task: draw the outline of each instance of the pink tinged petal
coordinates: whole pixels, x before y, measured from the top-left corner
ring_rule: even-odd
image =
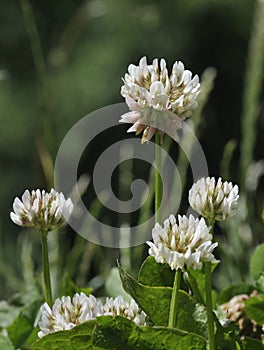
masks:
[[[139,112],[131,111],[133,112],[129,112],[121,116],[121,119],[118,121],[121,123],[133,123],[137,122],[140,117],[140,113]]]
[[[145,126],[140,123],[141,122],[136,122],[135,124],[130,127],[127,131],[127,133],[134,132],[139,133],[143,130]]]
[[[20,217],[14,213],[12,212],[11,211],[10,216],[11,220],[16,224],[20,226],[24,225],[23,224],[23,223]]]
[[[13,204],[13,208],[14,212],[18,215],[20,215],[25,212],[25,208],[24,205],[18,197],[16,197]]]

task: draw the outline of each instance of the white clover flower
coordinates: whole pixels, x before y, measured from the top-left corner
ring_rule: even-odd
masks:
[[[193,185],[189,192],[189,202],[193,209],[210,221],[215,220],[221,221],[226,219],[235,215],[238,203],[239,196],[238,194],[239,190],[237,185],[233,186],[231,182],[224,181],[223,183],[220,177],[216,183],[215,177],[208,177],[206,178],[202,178],[195,183]]]
[[[193,215],[190,215],[188,219],[186,216],[178,216],[178,224],[174,215],[170,215],[168,219],[164,221],[164,227],[160,226],[157,222],[152,231],[153,242],[148,241],[147,243],[150,247],[149,251],[149,255],[154,256],[156,261],[159,263],[168,263],[172,270],[184,269],[186,267],[190,267],[194,269],[201,269],[203,262],[211,261],[212,262],[216,262],[214,255],[212,253],[218,243],[212,243],[212,236],[210,233],[210,227],[207,226],[204,219],[195,219]]]
[[[14,212],[10,212],[10,217],[13,222],[20,226],[33,227],[39,230],[51,231],[59,227],[65,223],[65,219],[68,219],[72,212],[73,208],[73,204],[70,198],[66,200],[63,193],[58,193],[53,189],[48,193],[44,190],[41,191],[39,189],[29,192],[27,189],[22,196],[22,202],[17,196],[14,201],[13,206]]]
[[[58,331],[69,330],[78,325],[87,321],[94,319],[98,316],[102,315],[103,311],[101,302],[99,301],[91,294],[88,298],[84,293],[76,293],[72,299],[68,296],[64,296],[60,299],[56,299],[54,304],[51,309],[46,302],[41,308],[41,320],[39,323],[40,331],[38,334],[39,338],[41,338],[49,333],[53,333]]]
[[[69,330],[78,325],[90,320],[96,319],[96,317],[104,315],[115,316],[123,316],[133,321],[138,325],[145,325],[146,314],[142,311],[139,314],[139,308],[135,301],[132,299],[130,303],[124,301],[121,296],[114,298],[107,298],[104,305],[100,300],[96,299],[93,295],[87,296],[83,293],[76,293],[72,299],[68,296],[64,296],[61,298],[56,299],[54,304],[51,309],[46,302],[41,308],[41,321],[39,322],[40,332],[38,332],[39,339],[46,335],[52,333],[65,330]]]
[[[107,298],[105,303],[103,307],[104,315],[118,316],[122,316],[134,321],[137,325],[145,325],[145,321],[146,315],[142,310],[140,314],[139,312],[139,308],[137,304],[133,298],[130,302],[130,304],[124,300],[122,296],[119,296],[115,298]]]
[[[197,108],[197,97],[200,91],[199,75],[192,76],[192,72],[185,69],[182,61],[176,61],[173,66],[170,76],[166,67],[166,61],[162,58],[159,65],[158,59],[154,59],[151,65],[148,66],[146,56],[140,59],[139,66],[130,64],[128,68],[128,72],[123,79],[124,84],[121,88],[121,94],[125,99],[128,106],[131,112],[124,114],[119,122],[132,123],[132,127],[128,129],[128,132],[136,132],[137,135],[143,130],[142,142],[149,141],[158,129],[160,134],[166,133],[173,134],[177,140],[177,130],[182,127],[182,122],[186,117],[190,117],[193,109]]]

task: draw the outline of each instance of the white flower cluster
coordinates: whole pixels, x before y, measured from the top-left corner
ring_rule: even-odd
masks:
[[[132,299],[129,305],[121,296],[114,298],[107,298],[105,304],[95,298],[93,295],[87,296],[83,293],[76,293],[72,299],[68,296],[64,296],[60,299],[56,299],[54,304],[51,309],[46,302],[41,308],[41,321],[39,322],[40,332],[38,333],[39,339],[46,335],[58,331],[69,330],[78,325],[87,321],[92,320],[99,316],[105,315],[116,316],[123,316],[133,321],[138,325],[145,325],[146,314],[142,311],[139,314],[139,308],[135,301]]]
[[[219,306],[226,314],[227,319],[231,320],[239,325],[240,333],[240,337],[248,336],[255,337],[259,337],[263,330],[264,326],[262,327],[256,323],[253,319],[249,319],[245,311],[246,301],[253,297],[257,297],[259,293],[255,290],[253,290],[250,295],[244,294],[236,295],[227,302]]]
[[[72,212],[73,208],[73,204],[70,198],[66,200],[63,193],[58,193],[53,189],[48,193],[44,190],[41,191],[39,189],[29,192],[27,189],[22,196],[22,201],[16,197],[13,204],[13,208],[14,212],[9,213],[13,222],[21,226],[33,227],[39,230],[51,231],[59,227],[65,223],[65,219],[68,219]]]
[[[139,308],[137,304],[134,299],[131,299],[130,304],[123,299],[122,296],[119,296],[115,298],[108,298],[107,297],[106,302],[103,306],[103,314],[105,315],[116,316],[122,316],[134,321],[137,325],[145,325],[145,321],[146,315],[142,310],[139,314]]]
[[[166,132],[166,126],[162,126],[162,122],[166,123],[166,118],[170,115],[167,113],[151,114],[151,117],[146,118],[147,113],[143,112],[150,108],[162,112],[170,112],[175,116],[172,118],[178,121],[175,125],[179,129],[179,121],[181,121],[190,116],[193,109],[197,108],[197,97],[200,91],[199,75],[192,76],[192,72],[184,69],[184,64],[180,61],[176,61],[173,66],[170,76],[166,67],[166,61],[162,58],[159,65],[158,59],[153,60],[152,65],[148,65],[146,57],[140,59],[139,66],[129,64],[128,71],[123,80],[124,84],[121,88],[121,94],[126,100],[127,105],[132,112],[127,113],[122,116],[120,122],[133,123],[133,126],[127,131],[139,133],[144,130],[142,141],[149,141],[156,131],[158,129]],[[156,126],[162,127],[160,129]]]
[[[237,185],[233,186],[232,182],[222,182],[222,179],[220,177],[217,182],[214,177],[209,177],[205,178],[202,178],[195,183],[193,185],[189,192],[189,200],[190,204],[194,210],[204,217],[210,220],[224,220],[235,215],[237,207],[239,195],[238,194],[239,190]]]
[[[188,219],[186,216],[178,216],[178,224],[174,215],[171,215],[168,219],[164,221],[164,227],[160,226],[157,222],[152,231],[153,243],[149,241],[146,243],[150,246],[149,255],[154,256],[156,261],[159,263],[168,263],[172,270],[183,269],[186,267],[190,267],[194,269],[201,269],[203,262],[211,261],[212,262],[216,262],[214,255],[212,253],[218,243],[212,243],[212,236],[210,233],[210,227],[207,226],[204,219],[196,219],[191,214]]]

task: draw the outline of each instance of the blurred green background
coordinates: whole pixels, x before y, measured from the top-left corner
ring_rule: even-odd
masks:
[[[219,253],[228,266],[219,269],[215,284],[218,289],[226,286],[232,281],[237,282],[248,278],[248,257],[258,242],[263,241],[264,233],[261,217],[264,199],[262,171],[264,167],[261,162],[246,176],[249,165],[263,158],[263,134],[264,130],[262,81],[263,75],[263,34],[256,45],[260,58],[254,54],[254,43],[250,46],[257,20],[253,26],[256,2],[251,0],[221,0],[150,1],[106,0],[80,1],[2,0],[0,15],[0,143],[1,180],[0,193],[0,298],[9,298],[11,294],[27,287],[36,271],[40,271],[39,257],[40,253],[39,238],[35,231],[22,230],[10,221],[9,215],[14,197],[22,194],[25,189],[48,188],[52,185],[52,166],[60,144],[68,130],[82,117],[92,111],[104,106],[124,101],[120,95],[121,79],[130,63],[138,64],[139,59],[146,54],[150,63],[155,57],[167,59],[169,69],[175,60],[182,60],[187,68],[200,75],[208,67],[215,67],[217,74],[214,88],[203,111],[199,129],[200,140],[206,155],[211,176],[220,176],[238,183],[242,189],[243,210],[236,223],[218,226],[218,234],[223,244]],[[60,262],[53,275],[56,281],[68,276],[80,284],[105,291],[104,281],[109,275],[113,277],[111,267],[115,265],[115,258],[122,254],[130,260],[142,261],[147,248],[140,247],[128,252],[119,252],[85,243],[71,231],[54,235],[55,242],[51,254],[52,263]],[[250,132],[248,143],[252,145],[252,152],[246,155],[242,145],[247,136],[247,123],[252,126],[253,136]],[[246,123],[247,109],[253,105],[257,111],[257,116]],[[247,76],[250,61],[249,46],[253,54],[253,71]],[[250,81],[249,76],[254,76],[250,92],[244,92]],[[245,185],[247,179],[254,181],[252,187]],[[68,252],[67,257],[62,258],[61,252]],[[254,94],[254,85],[259,90]]]

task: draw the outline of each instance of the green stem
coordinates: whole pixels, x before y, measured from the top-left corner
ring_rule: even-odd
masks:
[[[156,165],[155,178],[155,221],[157,222],[161,222],[161,212],[160,207],[162,199],[162,180],[160,175],[161,169],[161,162],[162,164],[161,155],[161,148],[160,150],[161,143],[161,139],[160,135],[156,132],[155,137],[155,141],[156,145],[155,150],[155,161]]]
[[[48,254],[47,237],[48,233],[47,231],[43,231],[41,232],[42,252],[43,274],[44,276],[45,296],[45,299],[49,306],[51,306],[53,302],[52,299],[51,283],[50,272],[49,259]]]
[[[168,327],[176,328],[177,315],[178,299],[181,277],[182,273],[183,272],[179,269],[178,269],[175,274],[174,283],[173,287],[171,300],[170,307],[169,320]]]
[[[207,318],[208,326],[209,346],[209,350],[215,350],[215,340],[214,329],[213,310],[212,299],[212,295],[211,266],[211,262],[206,262],[205,265],[205,278],[206,298],[206,302]]]

